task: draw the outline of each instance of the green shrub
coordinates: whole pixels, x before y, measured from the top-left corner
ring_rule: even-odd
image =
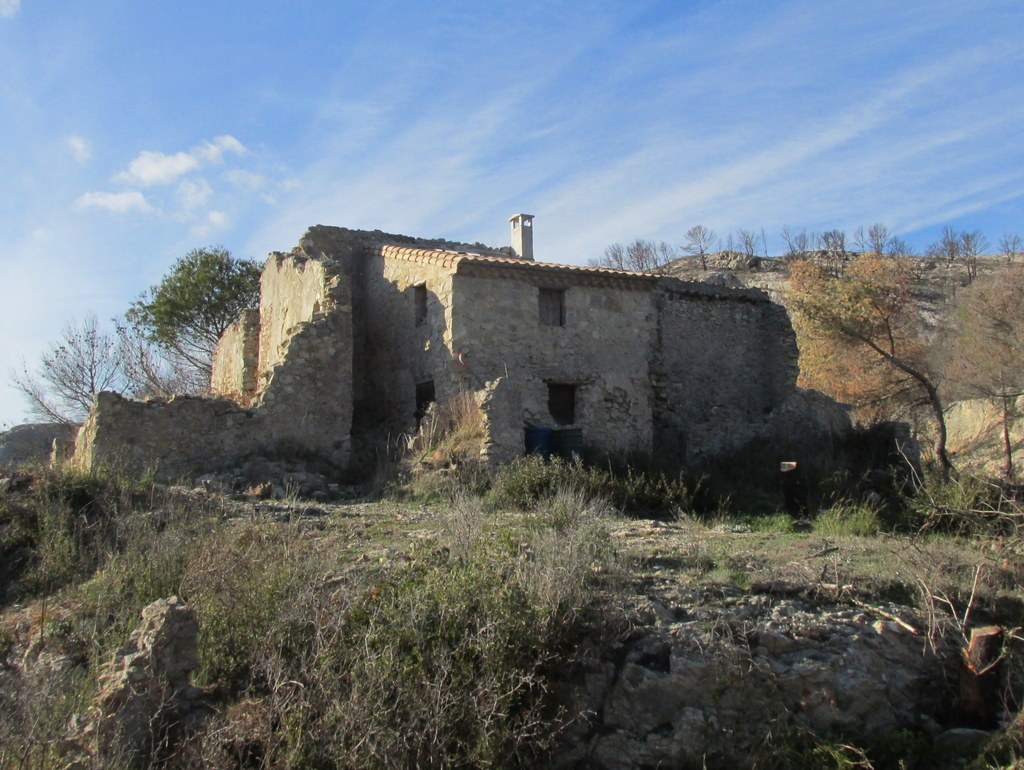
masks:
[[[258,663],[265,654],[268,636],[279,631],[277,627],[284,608],[295,592],[304,557],[300,549],[295,548],[294,534],[287,525],[247,522],[224,528],[206,539],[190,561],[183,582],[183,596],[195,607],[200,628],[198,681],[241,692],[255,682]]]
[[[857,536],[869,536],[877,534],[881,529],[881,521],[876,509],[866,504],[839,503],[826,510],[819,513],[813,522],[813,529],[815,533],[830,537]]]
[[[1000,485],[977,477],[963,475],[958,477],[944,477],[939,473],[929,470],[926,474],[924,487],[912,499],[911,506],[923,530],[962,535],[993,534],[1017,534],[1020,527],[1021,504],[1010,497]]]
[[[488,503],[493,509],[530,510],[540,501],[555,497],[560,489],[578,488],[591,499],[605,499],[616,508],[630,514],[664,516],[693,509],[695,495],[701,487],[701,481],[690,483],[682,476],[656,471],[642,471],[629,466],[622,468],[588,465],[580,461],[568,462],[557,457],[546,460],[536,454],[515,460],[503,466],[495,473],[487,497]]]

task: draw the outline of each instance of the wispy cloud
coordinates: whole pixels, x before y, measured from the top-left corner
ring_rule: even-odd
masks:
[[[204,205],[213,196],[213,189],[205,179],[201,178],[195,180],[189,179],[183,180],[178,186],[176,196],[181,209],[187,212],[192,211]]]
[[[221,162],[226,153],[241,155],[247,151],[244,145],[234,137],[227,135],[222,135],[189,150],[168,154],[157,151],[143,151],[130,162],[127,169],[116,174],[113,179],[117,182],[145,187],[169,184],[182,176],[199,169],[205,165]]]
[[[66,138],[65,142],[76,160],[82,164],[92,158],[92,147],[88,140],[83,137],[77,135],[73,135]]]
[[[18,12],[20,5],[20,0],[0,0],[0,18],[11,16]]]
[[[123,192],[86,192],[75,201],[75,205],[80,208],[99,208],[118,213],[125,213],[133,211],[150,212],[152,209],[142,193],[137,191],[125,191]]]

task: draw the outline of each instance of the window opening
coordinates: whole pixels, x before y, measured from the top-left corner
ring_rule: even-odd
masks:
[[[557,425],[572,425],[575,421],[576,399],[576,386],[571,384],[548,383],[548,406],[551,416]]]
[[[415,416],[417,423],[422,419],[430,405],[435,401],[435,388],[433,380],[429,380],[416,385],[416,409]]]
[[[415,322],[416,326],[421,326],[425,324],[427,319],[427,291],[425,283],[414,286]]]
[[[541,325],[552,326],[565,326],[565,289],[550,289],[540,288],[539,293],[539,317]]]

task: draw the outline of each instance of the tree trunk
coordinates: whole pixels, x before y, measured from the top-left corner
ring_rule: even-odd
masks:
[[[936,461],[943,476],[948,478],[955,469],[949,458],[946,450],[947,432],[943,407],[936,388],[927,379],[919,379],[926,391],[928,397],[929,405],[932,410],[936,433],[934,444],[934,450]]]
[[[1010,418],[1009,397],[1004,395],[1001,400],[1003,409],[1002,421],[1004,452],[1005,463],[1004,464],[1004,474],[1007,479],[1014,479],[1014,471],[1012,453],[1012,445],[1010,437]]]

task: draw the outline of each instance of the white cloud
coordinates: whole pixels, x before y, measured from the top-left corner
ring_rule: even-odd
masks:
[[[89,160],[92,156],[92,147],[88,140],[83,137],[77,135],[73,135],[66,138],[65,142],[70,149],[76,160],[83,163]]]
[[[127,191],[123,192],[88,192],[82,195],[76,200],[75,205],[80,208],[101,208],[118,213],[125,213],[131,211],[150,212],[151,208],[142,193],[135,191]]]
[[[203,221],[191,228],[191,233],[196,236],[205,237],[214,231],[223,229],[230,224],[230,220],[228,216],[225,212],[217,210],[212,210],[207,213]]]
[[[188,151],[180,151],[171,155],[156,151],[143,151],[129,163],[128,168],[114,176],[114,181],[145,186],[169,184],[179,177],[196,170],[205,164],[222,162],[224,153],[245,154],[246,148],[236,138],[226,135],[216,137],[212,142],[206,142]]]
[[[192,150],[192,154],[204,161],[209,162],[219,162],[223,154],[228,152],[240,155],[246,154],[247,150],[243,144],[235,138],[229,135],[222,135],[217,137],[211,142],[206,142]]]
[[[146,186],[170,183],[178,177],[198,168],[201,162],[190,153],[180,152],[170,155],[153,151],[144,151],[131,161],[127,170],[120,172],[114,177],[114,181],[139,184]]]
[[[0,17],[8,17],[14,15],[19,10],[20,4],[20,0],[0,0]]]
[[[180,207],[186,211],[191,211],[203,205],[209,200],[213,193],[212,187],[207,183],[205,179],[200,178],[196,180],[191,180],[187,179],[182,181],[177,188],[177,197]]]
[[[240,169],[231,169],[225,175],[231,183],[240,188],[253,192],[257,192],[265,188],[267,184],[266,178],[260,174]]]

